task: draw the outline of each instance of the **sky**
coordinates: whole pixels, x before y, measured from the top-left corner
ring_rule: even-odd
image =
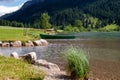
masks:
[[[13,12],[19,9],[20,7],[21,9],[21,6],[28,0],[0,0],[0,16],[4,15],[4,14]]]

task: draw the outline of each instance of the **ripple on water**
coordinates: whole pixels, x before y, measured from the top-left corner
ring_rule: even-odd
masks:
[[[91,69],[94,73],[94,75],[100,78],[99,74],[100,75],[101,75],[101,80],[104,80],[102,77],[107,77],[107,79],[108,80],[109,80],[112,78],[107,76],[109,76],[111,75],[117,79],[119,79],[120,77],[118,74],[120,74],[120,44],[120,40],[118,39],[76,39],[74,40],[47,40],[50,42],[49,46],[45,46],[29,47],[21,47],[17,48],[13,47],[8,48],[2,47],[0,49],[0,53],[4,53],[5,56],[8,56],[11,52],[15,51],[19,53],[19,55],[22,55],[31,52],[36,52],[38,57],[38,59],[45,59],[51,62],[56,63],[60,66],[61,69],[64,69],[65,61],[64,61],[62,52],[71,46],[71,45],[79,48],[83,48],[87,53],[88,56],[89,54]],[[101,73],[104,72],[108,74]]]

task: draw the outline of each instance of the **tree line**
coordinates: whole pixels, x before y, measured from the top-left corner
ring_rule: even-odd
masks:
[[[6,26],[19,27],[24,27],[24,25],[25,24],[14,21],[2,20],[0,20],[0,25],[2,26]]]
[[[65,15],[69,16],[66,14],[73,13],[70,11],[72,11],[71,9],[66,11],[65,9],[65,14],[63,11],[63,18],[60,20],[59,20],[59,17],[58,20],[54,18],[55,19],[57,23],[55,24],[52,22],[51,23],[51,19],[54,19],[47,13],[40,14],[42,15],[40,16],[38,21],[34,22],[34,24],[30,24],[22,23],[14,21],[0,20],[0,25],[5,26],[19,27],[32,28],[43,29],[47,29],[51,28],[65,30],[63,31],[70,32],[76,32],[91,31],[120,31],[120,26],[116,25],[115,24],[115,28],[109,29],[109,27],[106,28],[108,29],[104,28],[104,27],[108,25],[110,25],[110,24],[100,20],[100,19],[93,17],[92,16],[80,13],[78,14],[82,15],[77,17],[79,18],[75,20],[71,18],[73,18],[72,15],[69,21],[71,22],[66,22],[66,18],[64,17]],[[63,24],[56,25],[58,22],[59,24],[59,21],[61,21],[60,23],[62,22]],[[74,15],[76,15],[75,13]]]

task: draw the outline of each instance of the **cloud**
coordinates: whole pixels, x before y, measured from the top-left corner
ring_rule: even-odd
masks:
[[[4,1],[8,2],[9,1],[10,2],[15,0],[0,0],[0,1]]]
[[[20,5],[12,7],[4,6],[1,5],[0,8],[0,16],[4,15],[5,14],[10,13],[16,11],[21,8],[21,7],[23,4]]]

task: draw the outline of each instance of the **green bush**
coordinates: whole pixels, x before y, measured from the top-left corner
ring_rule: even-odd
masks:
[[[63,53],[65,53],[65,57],[67,61],[68,64],[67,65],[68,71],[72,79],[77,80],[87,80],[89,76],[88,77],[90,69],[89,62],[86,56],[84,51],[81,49],[79,49],[71,47],[71,48],[68,49],[68,50]]]

